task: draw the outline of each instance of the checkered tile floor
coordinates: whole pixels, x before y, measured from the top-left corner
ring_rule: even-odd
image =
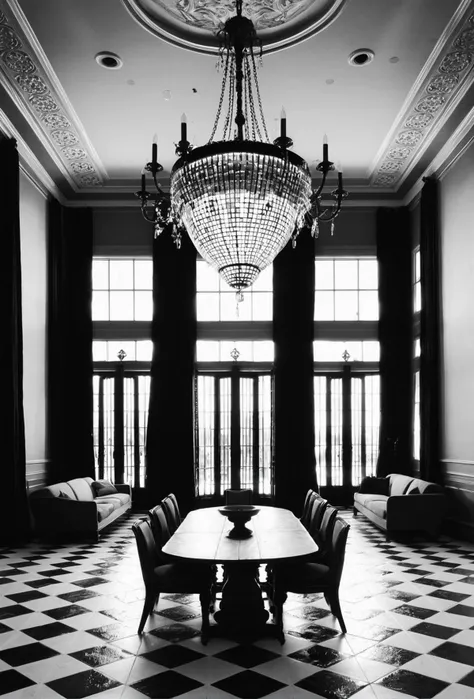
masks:
[[[28,548],[0,550],[0,697],[14,699],[40,699],[94,697],[102,699],[142,699],[146,697],[172,697],[210,699],[271,697],[275,699],[409,699],[474,699],[474,545],[444,538],[436,542],[414,539],[408,543],[386,542],[384,535],[362,518],[342,513],[351,523],[340,600],[349,633],[342,635],[322,596],[290,595],[285,607],[286,644],[267,638],[246,645],[223,639],[211,639],[206,647],[199,642],[200,606],[196,595],[167,595],[160,600],[159,612],[151,617],[141,638],[136,632],[142,608],[143,586],[131,524],[138,515],[121,518],[96,544],[53,545],[31,544]]]

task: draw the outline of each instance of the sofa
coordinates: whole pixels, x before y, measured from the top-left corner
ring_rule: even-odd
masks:
[[[354,517],[359,512],[388,534],[393,533],[411,531],[423,531],[436,538],[440,532],[441,526],[447,510],[447,500],[443,487],[438,484],[401,474],[392,473],[384,478],[370,478],[364,479],[358,492],[354,493]]]
[[[128,484],[112,484],[108,481],[94,481],[89,476],[39,488],[31,493],[29,500],[35,535],[42,537],[69,537],[73,536],[98,539],[101,531],[132,507],[131,488]]]

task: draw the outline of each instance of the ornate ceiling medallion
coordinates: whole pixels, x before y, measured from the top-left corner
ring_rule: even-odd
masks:
[[[219,49],[218,32],[222,31],[226,22],[234,13],[235,0],[121,0],[136,21],[152,33],[169,43],[205,54],[217,54]],[[252,21],[265,49],[266,54],[294,45],[325,29],[341,12],[347,0],[243,0],[243,13]]]

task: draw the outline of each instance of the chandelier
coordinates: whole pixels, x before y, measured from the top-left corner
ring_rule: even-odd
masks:
[[[178,158],[172,169],[169,194],[163,190],[157,180],[157,174],[164,169],[157,160],[157,143],[152,144],[152,159],[142,171],[141,190],[135,194],[140,200],[143,217],[155,225],[155,237],[169,229],[178,249],[185,230],[200,254],[241,297],[241,292],[253,284],[262,270],[269,266],[291,238],[294,247],[301,229],[309,228],[314,237],[319,236],[319,222],[331,222],[331,234],[343,200],[348,194],[343,188],[342,173],[339,167],[337,188],[330,193],[332,204],[325,208],[322,204],[322,194],[328,173],[336,168],[328,156],[328,144],[325,136],[323,143],[323,158],[316,168],[321,176],[319,186],[314,191],[308,164],[290,149],[294,142],[286,135],[286,113],[282,110],[280,122],[280,136],[271,143],[269,139],[262,107],[257,76],[255,49],[262,57],[262,46],[251,20],[242,15],[242,0],[236,0],[236,15],[228,20],[220,34],[220,62],[223,73],[221,92],[212,133],[206,145],[194,148],[187,139],[186,116],[181,117],[181,138],[175,147]],[[146,172],[151,173],[156,191],[152,194],[146,190]],[[222,141],[214,139],[223,116]],[[227,113],[222,114],[225,99],[227,103]]]

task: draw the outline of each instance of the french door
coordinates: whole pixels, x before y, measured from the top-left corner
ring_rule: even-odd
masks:
[[[145,452],[150,386],[149,372],[132,371],[121,364],[104,371],[94,372],[93,382],[94,418],[94,451],[96,478],[100,479],[104,478],[123,483],[127,483],[136,488],[143,488],[145,484]]]
[[[234,366],[231,371],[199,372],[195,380],[195,480],[196,496],[218,501],[223,501],[225,489],[249,488],[253,490],[254,502],[273,495],[273,381],[270,372],[246,371]]]
[[[344,497],[360,484],[363,477],[367,475],[374,475],[379,448],[380,410],[380,382],[378,373],[366,371],[355,371],[351,365],[347,364],[342,367],[341,371],[321,372],[316,371],[314,377],[315,424],[315,452],[318,483],[327,497],[333,498]]]

